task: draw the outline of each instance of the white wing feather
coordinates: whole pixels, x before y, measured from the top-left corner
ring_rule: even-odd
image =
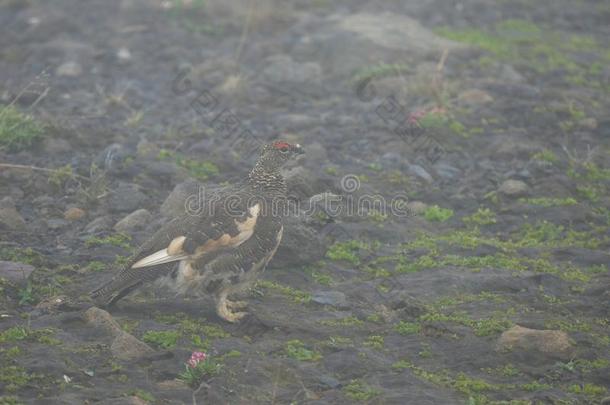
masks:
[[[139,268],[153,266],[161,264],[184,260],[190,256],[188,254],[172,255],[168,254],[167,249],[163,249],[141,259],[135,263],[130,267],[135,268]]]

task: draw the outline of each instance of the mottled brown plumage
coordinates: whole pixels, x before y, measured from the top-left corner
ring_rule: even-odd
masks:
[[[229,301],[227,297],[251,285],[273,256],[281,240],[283,229],[282,221],[286,197],[286,186],[280,171],[281,166],[292,157],[303,152],[300,146],[278,141],[264,147],[261,155],[246,181],[209,196],[197,213],[187,213],[167,223],[139,248],[123,269],[107,283],[91,293],[92,298],[100,305],[110,305],[145,283],[155,280],[179,293],[201,292],[215,296],[217,314],[227,321],[236,322],[244,316],[246,312],[236,312],[246,303]]]

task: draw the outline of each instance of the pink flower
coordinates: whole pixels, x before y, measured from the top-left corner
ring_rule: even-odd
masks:
[[[204,352],[193,352],[190,358],[187,363],[190,368],[194,368],[201,362],[205,361],[205,360],[207,356]]]

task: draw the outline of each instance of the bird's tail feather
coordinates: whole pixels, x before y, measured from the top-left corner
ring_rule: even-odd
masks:
[[[175,263],[168,263],[157,265],[145,270],[139,269],[126,268],[103,285],[90,293],[90,296],[95,303],[102,306],[110,306],[146,282],[152,281],[161,276],[169,274],[175,267]]]
[[[90,296],[95,303],[101,306],[110,306],[128,294],[139,286],[142,282],[138,281],[128,283],[124,283],[120,277],[118,278],[114,278],[105,284],[90,293]]]

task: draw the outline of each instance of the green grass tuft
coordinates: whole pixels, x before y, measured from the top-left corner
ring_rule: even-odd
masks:
[[[120,247],[126,249],[130,249],[131,245],[130,244],[131,238],[127,235],[118,233],[118,234],[110,235],[102,238],[94,236],[91,237],[86,240],[85,243],[87,247],[97,246],[104,245],[110,245]]]
[[[284,350],[287,356],[296,360],[303,361],[316,361],[321,358],[321,354],[313,350],[307,349],[304,344],[304,343],[297,339],[286,342]]]
[[[0,384],[3,385],[6,392],[13,393],[26,386],[31,382],[32,376],[22,367],[16,365],[13,365],[0,368]]]
[[[383,349],[385,340],[383,336],[377,335],[372,335],[367,337],[366,341],[364,343],[365,346],[373,348],[379,350]]]
[[[407,335],[419,333],[421,330],[421,325],[418,323],[405,321],[401,321],[395,326],[395,330],[400,334],[403,335]]]
[[[444,222],[451,218],[454,214],[453,210],[439,207],[438,205],[434,205],[426,208],[424,212],[424,218],[429,221],[434,222]]]
[[[575,205],[578,203],[577,200],[571,197],[562,198],[544,197],[540,197],[536,198],[522,198],[518,201],[525,204],[534,205],[545,207],[562,206],[566,206]]]
[[[556,163],[560,160],[559,159],[555,153],[547,149],[543,149],[542,151],[536,152],[533,156],[532,154],[532,159],[535,160],[547,162],[552,164]]]
[[[147,343],[149,343],[161,348],[166,349],[170,349],[175,347],[180,336],[180,332],[176,330],[169,330],[167,331],[148,331],[143,335],[142,340]]]
[[[363,242],[356,240],[351,240],[343,242],[337,242],[330,246],[326,254],[329,259],[336,261],[345,261],[350,263],[356,266],[360,264],[360,255],[363,251],[367,249],[367,245]]]
[[[357,401],[367,401],[381,394],[381,391],[373,388],[362,382],[358,380],[351,380],[350,383],[343,387],[343,391],[346,396],[351,399]]]
[[[497,221],[495,213],[488,208],[479,208],[476,212],[469,216],[463,217],[462,220],[465,224],[472,225],[484,225],[495,224]]]
[[[129,392],[129,394],[136,397],[149,403],[153,403],[155,401],[155,397],[150,393],[141,389],[135,389]]]
[[[6,148],[9,151],[13,152],[22,150],[32,146],[43,135],[43,129],[41,125],[35,121],[32,117],[21,112],[13,106],[7,106],[0,110],[0,149]]]

